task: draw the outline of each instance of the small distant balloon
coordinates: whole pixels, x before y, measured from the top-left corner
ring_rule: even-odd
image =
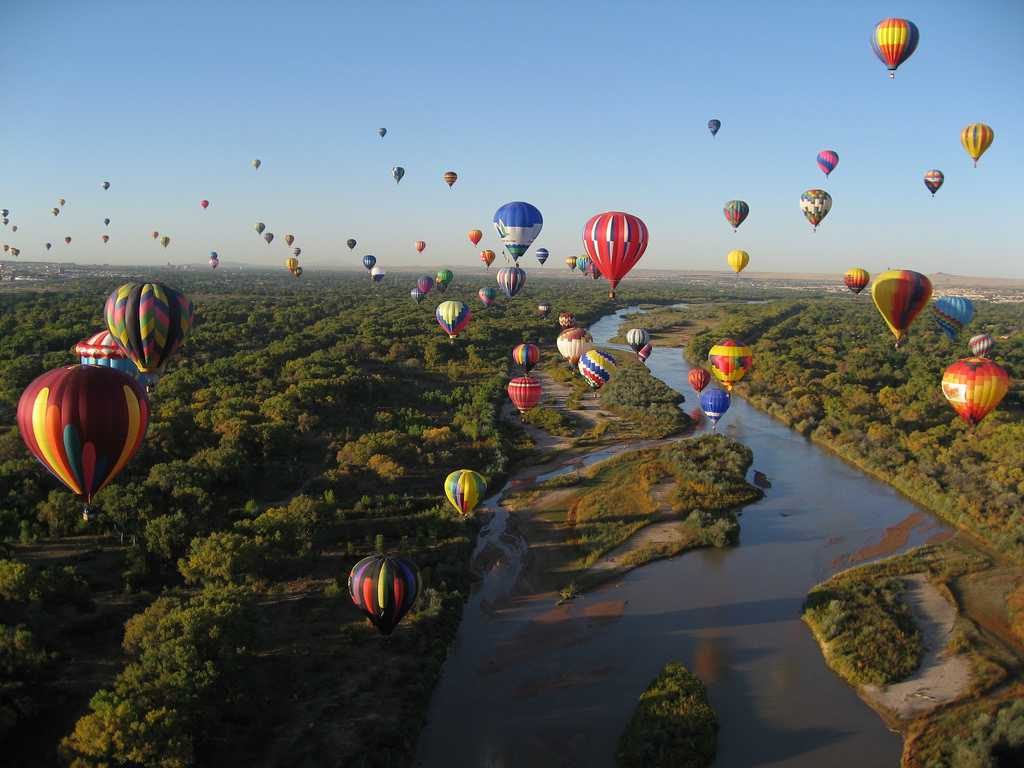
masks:
[[[199,202],[201,208],[205,210],[210,206],[209,200],[204,199]]]
[[[376,256],[368,254],[362,258],[362,262],[364,266],[368,271],[373,269],[376,264]]]
[[[391,173],[397,185],[405,175],[405,169],[400,166],[393,167]]]
[[[373,282],[377,283],[381,282],[386,274],[385,270],[379,266],[374,266],[370,271],[370,276]]]
[[[253,226],[258,235],[263,233],[266,227],[264,223],[258,222]]]
[[[478,292],[478,297],[483,305],[487,307],[491,306],[495,301],[497,296],[497,290],[492,287],[481,287]]]
[[[496,256],[494,251],[489,249],[485,249],[480,252],[480,259],[483,264],[488,268],[494,261]]]
[[[944,174],[938,170],[935,169],[927,171],[924,175],[924,184],[934,198],[935,193],[940,189],[944,182]]]
[[[72,238],[69,236],[67,237],[65,237],[64,240],[65,244],[69,244],[72,242]]]
[[[983,123],[973,123],[964,128],[961,134],[961,142],[964,148],[972,159],[976,168],[979,159],[984,154],[994,141],[994,132],[991,127]]]
[[[417,240],[414,244],[414,248],[418,253],[422,253],[426,247],[426,242],[422,240]]]
[[[707,124],[708,129],[713,137],[715,137],[719,131],[722,124],[720,120],[716,119],[710,119]]]
[[[263,237],[267,244],[270,245],[274,239],[274,234],[270,232],[266,232]]]
[[[251,163],[254,169],[259,169],[261,165],[262,164],[260,159],[252,159]]]
[[[839,155],[833,150],[821,150],[817,156],[817,165],[827,178],[836,167],[839,163]]]
[[[154,239],[154,240],[159,238],[159,232],[154,230],[151,234],[152,239]]]
[[[750,258],[749,253],[743,250],[732,250],[727,255],[727,263],[734,272],[738,274],[748,265]]]
[[[888,18],[879,22],[874,29],[871,39],[871,45],[876,55],[889,71],[890,78],[894,78],[896,69],[910,57],[916,49],[919,39],[919,31],[915,24],[905,19],[895,18]]]
[[[725,217],[735,232],[737,229],[749,215],[749,206],[745,201],[739,200],[730,200],[725,205],[723,209]]]
[[[422,301],[426,294],[417,287],[411,288],[410,294],[411,298],[418,304]]]
[[[377,132],[380,138],[384,138],[384,137],[387,133],[387,128],[381,127],[382,128],[378,128]]]
[[[111,219],[109,218],[104,218],[104,224],[105,226],[109,226]]]
[[[443,180],[451,189],[456,182],[458,178],[458,174],[453,171],[448,171],[443,174]]]
[[[103,181],[101,185],[102,189],[107,190],[109,189],[111,185],[109,181]]]
[[[477,229],[473,229],[468,232],[468,239],[474,246],[478,244],[482,238],[483,234],[481,230]]]
[[[352,238],[349,238],[346,242],[347,247],[351,250],[352,250],[356,247],[357,243],[356,239]]]
[[[109,242],[110,238],[108,235],[102,235],[101,238],[102,242],[105,244]]]
[[[293,234],[286,234],[284,237],[285,244],[290,247],[294,243],[295,237]]]
[[[867,286],[870,281],[870,274],[865,270],[859,267],[848,269],[844,275],[844,283],[853,293],[858,294]]]
[[[535,254],[537,259],[539,263],[543,266],[546,261],[549,257],[549,253],[548,249],[544,248],[538,248]]]
[[[168,236],[164,235],[160,237],[159,241],[162,247],[166,248],[170,244],[171,238]]]

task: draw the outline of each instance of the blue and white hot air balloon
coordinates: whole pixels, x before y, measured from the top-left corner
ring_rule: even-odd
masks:
[[[366,270],[371,271],[377,262],[375,255],[366,255],[362,258],[362,262]]]
[[[704,391],[700,397],[700,402],[701,408],[705,415],[712,423],[714,429],[717,429],[717,423],[730,407],[730,394],[724,390],[716,388],[711,388]]]
[[[545,248],[538,248],[535,255],[539,263],[543,266],[549,256],[549,251]]]
[[[541,231],[543,224],[543,218],[540,211],[530,203],[516,201],[508,203],[500,207],[494,214],[493,222],[498,235],[508,253],[516,263],[520,257],[524,255]]]
[[[932,304],[932,311],[935,322],[950,340],[955,340],[961,329],[970,323],[974,315],[973,303],[967,298],[956,296],[945,296],[935,300]]]

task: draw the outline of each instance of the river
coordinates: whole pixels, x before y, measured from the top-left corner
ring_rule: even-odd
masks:
[[[850,768],[898,767],[902,742],[854,692],[828,669],[810,632],[800,620],[801,604],[811,587],[851,561],[917,546],[946,528],[887,486],[862,474],[735,396],[718,429],[753,450],[754,464],[772,482],[765,499],[744,509],[740,545],[726,550],[700,550],[643,566],[556,611],[552,595],[521,595],[492,608],[515,584],[525,543],[504,531],[507,513],[499,507],[501,492],[486,502],[498,512],[480,535],[478,548],[495,543],[505,554],[472,594],[430,706],[428,722],[419,739],[416,764],[425,768],[541,766],[614,766],[615,746],[640,694],[667,661],[680,660],[704,681],[720,722],[716,768],[771,766]],[[697,398],[685,379],[689,369],[678,348],[655,348],[647,364],[652,373],[686,396],[685,410],[697,408]],[[629,308],[603,318],[590,328],[596,343],[607,345]]]

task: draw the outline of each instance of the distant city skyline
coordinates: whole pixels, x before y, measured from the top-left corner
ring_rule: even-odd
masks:
[[[974,276],[1024,278],[1018,219],[1024,170],[1024,94],[1006,77],[1024,66],[1024,3],[866,2],[826,8],[736,1],[728,9],[696,3],[471,3],[352,5],[321,2],[129,4],[15,1],[5,12],[5,119],[0,134],[0,208],[11,209],[11,225],[0,229],[0,241],[21,248],[21,258],[116,264],[203,264],[214,249],[225,267],[235,262],[284,267],[286,233],[294,233],[304,266],[358,266],[361,255],[372,252],[386,270],[426,264],[476,268],[480,248],[501,249],[490,218],[508,200],[530,200],[544,213],[544,230],[521,264],[536,269],[535,247],[551,250],[544,272],[564,269],[563,258],[582,253],[581,226],[595,212],[616,208],[640,215],[651,230],[650,246],[638,268],[720,270],[733,247],[750,251],[750,272],[838,273],[855,264],[875,272],[890,266]],[[912,19],[922,31],[919,48],[891,81],[868,43],[873,24],[890,14]],[[975,169],[958,141],[961,128],[978,120],[994,127],[996,140]],[[829,190],[835,205],[816,233],[800,214],[799,193],[812,186]],[[734,235],[721,210],[733,197],[750,203],[750,216]],[[839,165],[826,181],[814,158],[825,147],[839,152]],[[921,178],[932,167],[944,171],[946,183],[932,199]],[[277,237],[268,247],[252,228],[259,220]],[[173,238],[166,250],[149,236],[154,230]],[[477,248],[465,236],[471,227],[485,232]],[[441,177],[449,169],[461,177],[451,191]],[[723,121],[716,138],[706,130],[710,117]],[[395,164],[407,170],[399,185],[390,176]],[[57,217],[49,213],[60,197],[67,201]],[[422,256],[412,246],[418,238],[428,243]]]

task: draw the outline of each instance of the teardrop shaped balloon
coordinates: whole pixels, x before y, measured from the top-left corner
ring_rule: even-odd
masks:
[[[425,294],[429,294],[431,290],[435,287],[435,278],[429,275],[421,275],[417,281],[417,287]]]
[[[394,179],[397,185],[401,181],[405,174],[405,169],[400,166],[393,167],[391,172]]]
[[[257,222],[254,226],[255,231],[259,234],[263,234],[265,228],[265,224],[261,222]]]
[[[417,252],[422,253],[426,247],[426,241],[418,240],[414,242],[414,247]]]
[[[633,214],[615,211],[609,211],[594,215],[585,224],[583,230],[583,243],[591,263],[609,283],[609,297],[614,299],[617,286],[644,254],[648,244],[648,229],[642,220]]]
[[[109,242],[110,238],[108,235],[102,235],[101,238],[102,242],[105,244]]]
[[[411,288],[410,294],[411,298],[418,304],[422,301],[426,294],[417,287]]]
[[[961,143],[974,162],[976,168],[978,161],[991,145],[994,140],[994,130],[984,123],[973,123],[964,128],[961,134]]]
[[[204,199],[199,202],[201,208],[205,210],[206,209],[208,208],[210,204],[208,200]]]
[[[585,352],[591,349],[592,341],[591,334],[584,328],[574,326],[567,328],[558,335],[556,342],[556,346],[559,352],[574,371],[580,359]]]
[[[934,198],[935,194],[944,183],[944,175],[941,171],[933,169],[928,171],[924,174],[924,183],[926,187],[931,193]]]
[[[565,258],[565,263],[568,268],[572,271],[576,269],[577,263],[577,257],[573,256]]]
[[[52,243],[48,242],[46,243],[45,244],[45,248],[46,250],[50,250],[52,247]]]
[[[68,245],[72,242],[72,238],[69,236],[67,237],[65,237],[64,240],[65,244]]]
[[[111,220],[109,219],[111,218],[104,218],[104,224],[105,226],[109,226]]]
[[[295,273],[299,266],[299,259],[293,256],[286,259],[285,263],[288,270],[293,274]]]
[[[646,361],[650,356],[653,350],[652,345],[648,343],[643,347],[637,351],[637,357],[641,362],[646,363]]]
[[[936,324],[950,340],[955,340],[962,328],[970,323],[974,316],[974,307],[972,302],[965,297],[949,296],[937,298],[932,304],[932,313]]]
[[[871,38],[871,45],[876,55],[889,71],[890,78],[895,78],[895,70],[913,54],[918,44],[919,38],[919,31],[915,24],[905,19],[895,18],[886,18],[876,25]]]
[[[727,263],[734,272],[738,274],[748,265],[750,258],[748,253],[743,250],[732,250],[727,255]]]
[[[926,275],[910,270],[891,270],[878,275],[873,282],[871,290],[874,303],[889,328],[896,338],[896,347],[900,347],[905,340],[907,330],[921,311],[927,304],[932,294],[932,284]]]
[[[348,583],[351,600],[384,637],[391,635],[397,625],[413,606],[421,593],[423,586],[418,567],[407,558],[386,556],[378,553],[360,560],[351,570]]]
[[[868,272],[861,268],[851,268],[844,273],[844,283],[853,293],[858,294],[867,286],[870,281],[870,276]]]
[[[435,318],[438,324],[448,335],[450,340],[454,340],[468,325],[472,317],[471,309],[464,302],[449,300],[438,305],[435,311]]]
[[[717,424],[720,419],[727,411],[730,405],[730,396],[728,392],[717,388],[713,388],[707,390],[700,395],[700,402],[701,408],[704,414],[712,423],[714,429],[717,429]]]
[[[445,290],[452,282],[454,278],[454,275],[452,271],[448,269],[442,269],[437,272],[435,278],[435,286],[443,286]]]
[[[688,374],[688,381],[691,386],[698,394],[703,391],[710,382],[711,378],[710,374],[702,368],[691,368]]]
[[[974,336],[969,340],[969,347],[974,357],[987,357],[994,344],[994,340],[992,336],[986,333],[982,333]]]
[[[263,237],[267,244],[270,245],[274,239],[274,234],[270,232],[265,232]]]
[[[582,274],[586,275],[590,267],[591,261],[589,256],[584,255],[576,257],[575,264],[576,269]]]
[[[736,383],[742,379],[753,366],[752,349],[731,339],[725,339],[711,347],[708,355],[708,361],[711,372],[726,389],[730,391]]]
[[[293,234],[286,234],[284,237],[284,241],[286,245],[290,247],[294,243],[295,238]]]
[[[1002,367],[988,359],[980,357],[960,359],[945,370],[942,380],[942,391],[947,400],[965,422],[974,427],[999,405],[1009,389],[1009,378],[1007,373]]]
[[[468,232],[468,239],[474,246],[478,244],[482,238],[483,234],[481,230],[473,229]]]
[[[650,339],[650,334],[646,329],[640,328],[630,328],[626,334],[626,342],[634,352],[638,352],[643,347],[649,343]]]
[[[212,253],[208,261],[209,265],[212,269],[216,269],[219,265],[219,259],[216,253]]]
[[[161,373],[169,360],[184,342],[191,330],[194,318],[194,306],[187,296],[161,283],[129,283],[121,286],[109,295],[105,307],[105,316],[108,329],[142,373]]]
[[[735,233],[737,229],[749,215],[749,206],[745,201],[739,200],[729,200],[722,209],[726,219],[732,227]]]
[[[154,230],[151,234],[151,236],[154,240],[159,238],[159,232]]]
[[[590,349],[581,356],[578,365],[578,370],[588,384],[594,389],[599,389],[609,381],[615,364],[614,359],[597,349]]]
[[[372,270],[376,263],[376,256],[368,254],[362,258],[362,263],[366,270]]]
[[[89,504],[98,492],[115,478],[138,451],[148,426],[149,404],[146,394],[134,378],[114,368],[92,365],[74,365],[48,371],[35,379],[22,393],[17,407],[17,422],[22,439],[35,458],[73,493]]]
[[[828,214],[832,206],[832,199],[827,191],[819,189],[809,189],[802,193],[800,199],[800,207],[807,220],[811,223],[814,230]]]
[[[351,250],[354,250],[357,244],[357,241],[353,238],[349,238],[346,242],[347,247]]]
[[[494,262],[496,256],[494,251],[489,249],[485,249],[480,252],[480,259],[485,266],[489,268],[489,266]]]
[[[839,155],[833,150],[821,150],[817,156],[817,165],[827,178],[836,167],[839,163]]]
[[[478,292],[478,297],[485,308],[490,306],[496,301],[497,291],[494,287],[481,287]]]
[[[458,178],[458,174],[453,171],[448,171],[443,174],[443,180],[451,189],[456,182]]]
[[[260,159],[254,159],[250,162],[254,168],[255,169],[259,169],[261,165],[262,164]]]
[[[574,314],[570,312],[560,312],[558,318],[559,326],[564,329],[574,327],[576,323],[576,319]]]
[[[539,209],[527,202],[515,201],[503,205],[497,209],[493,217],[495,229],[506,250],[515,263],[525,254],[543,228],[543,218]]]
[[[377,131],[380,138],[384,138],[384,137],[387,133],[387,128],[382,127],[377,129]]]
[[[303,250],[299,247],[297,246],[292,249],[292,252],[293,256],[297,258],[301,255],[302,251]]]
[[[535,255],[539,263],[543,266],[546,261],[549,257],[549,251],[545,248],[538,248]]]
[[[445,495],[450,503],[460,515],[467,516],[471,514],[485,497],[486,489],[486,482],[482,475],[472,470],[466,469],[461,469],[450,473],[445,479],[444,486]]]
[[[60,213],[60,208],[55,207],[51,209],[51,212],[53,216],[58,216]],[[6,220],[4,222],[6,225]]]
[[[708,129],[713,137],[715,137],[720,129],[722,124],[720,120],[716,119],[710,119],[707,124]]]
[[[523,369],[528,374],[539,361],[540,355],[540,351],[536,344],[529,343],[521,343],[512,348],[512,357],[513,363]]]
[[[524,376],[511,379],[506,388],[507,393],[514,406],[523,414],[539,404],[542,396],[542,386],[540,381],[529,376]]]
[[[498,286],[505,294],[508,298],[512,298],[520,292],[526,282],[526,271],[516,266],[499,268],[496,277]]]
[[[107,190],[109,189],[111,185],[109,181],[103,181],[101,185],[102,189]]]

